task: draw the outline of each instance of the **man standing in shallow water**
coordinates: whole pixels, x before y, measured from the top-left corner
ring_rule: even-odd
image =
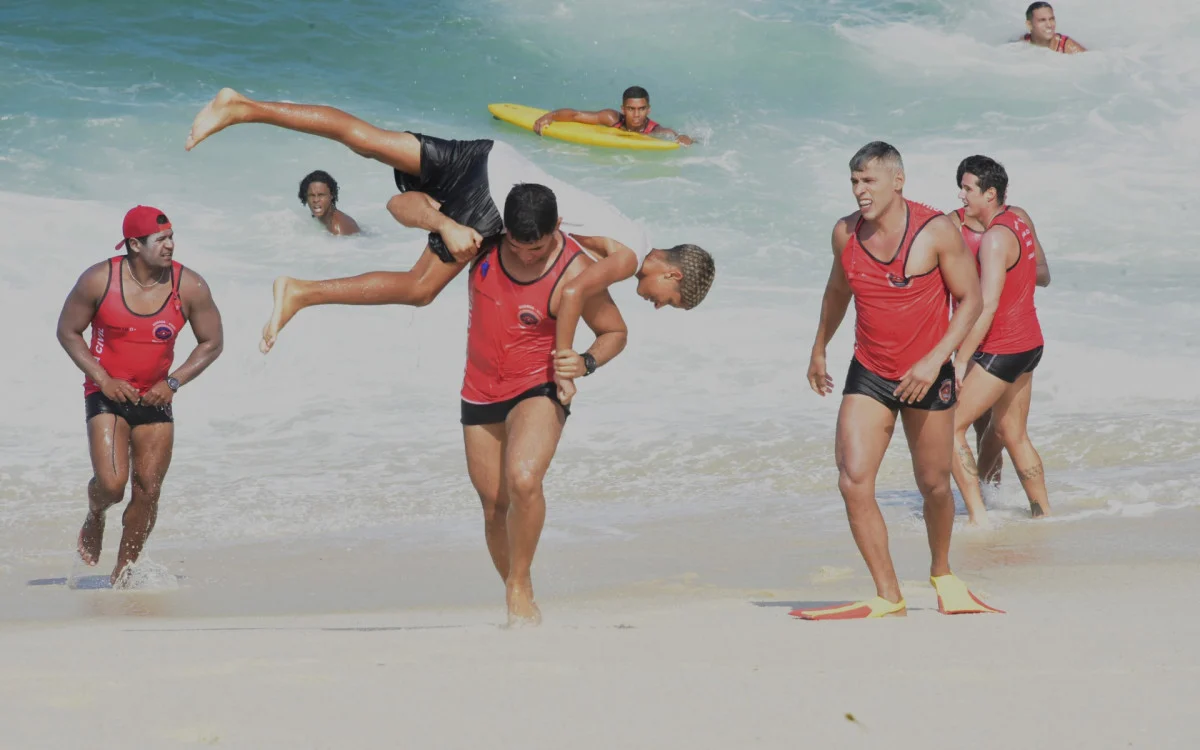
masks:
[[[937,593],[939,610],[945,614],[998,612],[977,599],[950,570],[949,551],[955,511],[950,482],[954,440],[955,376],[950,359],[981,312],[981,290],[976,267],[956,227],[941,212],[903,198],[905,175],[900,153],[888,143],[873,142],[860,149],[850,161],[851,185],[860,210],[836,222],[832,239],[833,258],[808,371],[809,386],[822,397],[833,391],[833,381],[827,372],[826,349],[853,298],[856,312],[855,345],[837,421],[835,452],[840,487],[853,536],[878,590],[874,599],[841,606],[795,610],[790,614],[805,619],[861,619],[906,615],[906,606],[891,559],[886,526],[875,496],[875,481],[899,413],[910,449],[917,486],[924,500],[924,517],[931,554],[930,579]],[[951,317],[949,296],[959,301]]]
[[[200,375],[220,354],[224,345],[221,317],[204,278],[173,260],[175,246],[173,228],[162,210],[139,205],[128,212],[123,223],[123,239],[117,246],[126,252],[92,266],[82,274],[63,305],[57,328],[57,339],[85,376],[84,390],[87,432],[93,475],[87,486],[88,514],[78,536],[78,554],[83,562],[93,566],[99,563],[107,509],[122,501],[126,484],[132,479],[131,498],[123,516],[124,529],[110,583],[120,587],[123,574],[139,557],[156,521],[161,490],[172,457],[174,430],[172,403],[176,391]],[[171,371],[177,334],[189,322],[198,344],[183,365]],[[81,335],[90,326],[93,334],[90,348]]]

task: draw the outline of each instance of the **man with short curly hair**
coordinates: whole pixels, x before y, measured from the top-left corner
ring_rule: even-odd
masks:
[[[351,235],[359,233],[360,229],[354,219],[337,208],[339,193],[338,184],[330,174],[322,170],[315,170],[304,177],[299,186],[299,199],[310,211],[311,215],[321,223],[328,232],[335,235]]]

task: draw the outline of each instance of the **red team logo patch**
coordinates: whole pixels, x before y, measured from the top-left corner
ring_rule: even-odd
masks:
[[[518,309],[518,318],[522,325],[528,327],[535,327],[542,321],[534,307],[530,305],[521,305]]]
[[[171,340],[176,335],[176,328],[169,322],[160,320],[153,324],[152,329],[155,339],[164,342]]]
[[[953,396],[953,380],[949,379],[945,379],[941,384],[939,388],[938,395],[939,400],[944,404],[948,404]]]

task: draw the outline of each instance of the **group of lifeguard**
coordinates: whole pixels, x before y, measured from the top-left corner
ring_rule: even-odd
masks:
[[[546,514],[542,482],[557,446],[579,378],[588,376],[622,352],[628,332],[607,287],[635,276],[638,294],[655,305],[691,309],[704,300],[715,277],[713,257],[695,244],[653,249],[643,228],[603,201],[543,172],[508,145],[492,140],[456,141],[381,129],[330,106],[254,101],[224,88],[194,119],[186,149],[233,124],[261,123],[332,139],[393,169],[398,191],[386,206],[399,223],[429,232],[428,244],[413,268],[314,282],[280,276],[260,347],[265,354],[296,312],[315,305],[428,305],[461,270],[469,267],[470,324],[460,414],[469,475],[483,505],[487,546],[505,586],[510,625],[539,622],[530,569]],[[955,510],[949,477],[957,481],[972,523],[986,523],[980,480],[999,482],[1000,446],[1008,452],[1036,517],[1049,512],[1041,461],[1026,432],[1033,372],[1041,358],[1043,340],[1034,305],[1034,287],[1050,282],[1046,261],[1028,213],[1006,203],[1008,177],[1002,165],[985,156],[967,157],[957,169],[962,209],[946,214],[903,198],[904,167],[896,148],[873,141],[850,160],[851,185],[859,209],[835,224],[833,258],[808,372],[809,385],[822,397],[833,390],[824,352],[853,298],[857,335],[837,422],[835,455],[851,530],[877,587],[876,598],[838,607],[792,612],[803,619],[852,619],[903,614],[906,610],[889,554],[886,528],[875,497],[875,479],[899,414],[911,451],[931,549],[931,579],[944,613],[991,612],[949,569],[949,548]],[[174,260],[174,231],[164,211],[140,205],[126,213],[120,254],[86,269],[67,298],[58,323],[58,339],[85,376],[86,417],[93,476],[88,485],[88,512],[77,541],[80,559],[93,566],[100,558],[106,512],[133,485],[111,583],[121,586],[152,530],[174,442],[172,397],[220,356],[223,345],[221,316],[202,277]],[[543,118],[595,122],[692,141],[649,120],[648,93],[636,86],[626,91],[622,112],[557,109]],[[327,173],[314,171],[301,185],[300,198],[332,232],[351,234],[358,225],[336,209],[337,185]],[[1053,10],[1035,2],[1026,15],[1032,44],[1053,33]],[[177,332],[190,323],[198,345],[180,367],[172,369]],[[580,318],[596,337],[582,355],[573,348]],[[966,438],[973,424],[980,446],[978,465]]]

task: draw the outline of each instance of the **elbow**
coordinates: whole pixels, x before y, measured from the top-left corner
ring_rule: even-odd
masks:
[[[1039,273],[1037,277],[1036,284],[1039,287],[1048,287],[1051,282],[1051,276],[1048,270],[1043,273]]]

